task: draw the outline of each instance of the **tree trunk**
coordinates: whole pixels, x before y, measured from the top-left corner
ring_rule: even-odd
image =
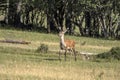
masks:
[[[21,9],[22,1],[19,1],[16,6],[17,6],[15,17],[14,22],[15,26],[20,27],[21,23],[20,19],[21,15],[20,16]]]
[[[78,20],[71,21],[73,24],[78,26],[79,30],[81,36],[84,36],[85,35],[85,31],[83,27],[82,28],[82,24],[84,20],[85,16],[84,15]]]
[[[91,21],[90,12],[86,11],[85,14],[85,30],[86,36],[91,36]]]
[[[70,20],[72,18],[68,17],[66,19],[66,24],[65,24],[68,29],[69,27],[69,33],[70,35],[73,34],[72,31],[72,24]]]
[[[107,25],[106,27],[105,15],[103,15],[102,17],[101,15],[100,21],[101,19],[102,26],[103,36],[106,38],[108,38]]]
[[[9,16],[8,18],[9,10],[9,0],[7,0],[7,6],[5,16],[5,20],[6,24],[9,24]]]

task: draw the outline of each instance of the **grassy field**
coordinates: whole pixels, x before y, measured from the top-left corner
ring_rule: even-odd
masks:
[[[85,61],[80,59],[80,56],[77,56],[78,59],[75,63],[73,56],[67,55],[67,60],[65,63],[63,54],[62,59],[61,63],[58,59],[59,43],[59,39],[57,35],[53,34],[48,34],[32,32],[21,31],[11,30],[7,30],[1,29],[0,32],[0,40],[8,39],[17,40],[22,40],[29,41],[32,43],[28,45],[18,44],[4,43],[0,43],[0,80],[120,80],[120,66],[119,61],[99,61],[101,62],[93,61]],[[66,35],[65,37],[69,39],[72,39],[76,41],[76,50],[79,52],[90,52],[96,54],[108,51],[113,47],[120,46],[120,41],[114,40],[106,40],[91,38],[82,37],[78,37],[70,36]],[[42,43],[47,44],[49,48],[49,52],[47,53],[37,53],[36,50],[40,45]],[[85,45],[81,45],[85,40],[86,44]]]

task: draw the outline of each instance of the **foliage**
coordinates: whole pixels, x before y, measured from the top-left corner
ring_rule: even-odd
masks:
[[[0,12],[5,15],[5,22],[9,24],[19,28],[31,30],[34,27],[38,27],[42,28],[42,27],[46,28],[46,31],[50,33],[52,31],[56,32],[61,28],[62,31],[65,27],[68,27],[69,29],[69,34],[74,34],[77,26],[79,29],[79,34],[82,36],[96,37],[111,38],[119,38],[120,33],[120,26],[119,22],[120,16],[120,8],[119,3],[120,5],[120,0],[78,0],[55,0],[4,0],[0,1]],[[37,30],[39,28],[34,28],[35,29]]]
[[[107,59],[111,59],[109,60],[114,59],[120,60],[120,47],[114,47],[108,52],[107,52],[100,54],[97,55],[97,58]]]
[[[39,52],[43,53],[47,53],[48,51],[48,45],[42,44],[41,44],[36,51]]]

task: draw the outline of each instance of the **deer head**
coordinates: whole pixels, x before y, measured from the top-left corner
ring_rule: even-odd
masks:
[[[67,29],[63,31],[64,30],[61,30],[60,26],[59,28],[60,32],[59,30],[59,35],[60,37],[66,33],[69,29],[68,27]]]

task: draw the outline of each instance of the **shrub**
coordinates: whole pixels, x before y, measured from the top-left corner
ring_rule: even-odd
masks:
[[[100,54],[97,55],[97,58],[108,59],[115,59],[120,60],[120,47],[114,47],[108,52],[107,52]]]
[[[48,45],[42,44],[37,48],[36,52],[37,51],[38,52],[47,53],[48,51]]]

